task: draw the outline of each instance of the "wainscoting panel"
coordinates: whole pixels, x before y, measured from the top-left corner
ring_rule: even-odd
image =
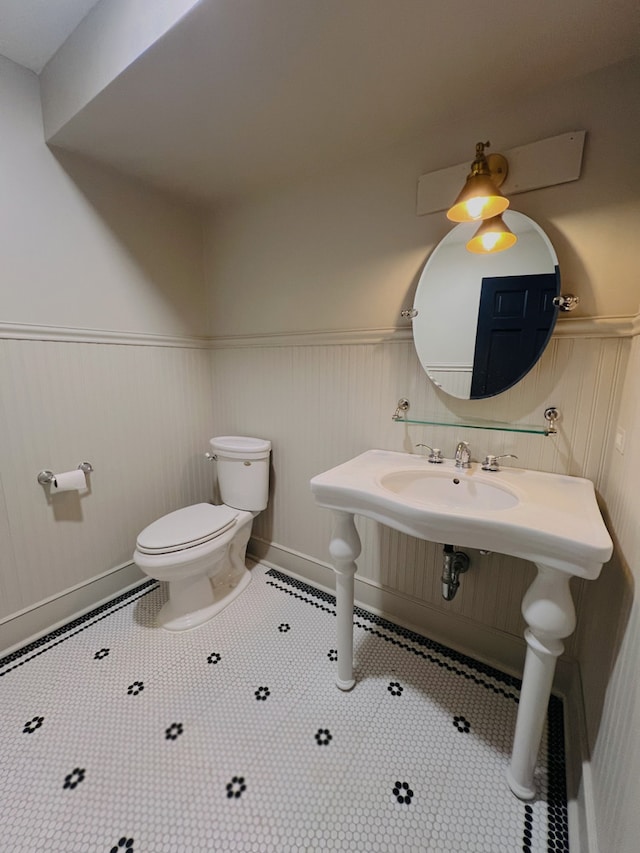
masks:
[[[612,439],[604,471],[602,491],[618,544],[617,554],[594,584],[586,586],[582,622],[578,629],[579,656],[585,700],[586,726],[591,757],[587,791],[593,802],[597,838],[600,852],[632,853],[637,850],[640,833],[640,775],[638,771],[638,757],[640,753],[640,594],[640,539],[638,485],[640,473],[640,336],[635,336],[628,342],[630,354],[620,401],[620,408],[611,412],[611,429],[623,428],[625,435],[623,454],[616,450]]]
[[[157,516],[190,502],[211,497],[213,473],[203,457],[212,434],[213,406],[210,391],[210,352],[199,348],[5,339],[0,342],[0,530],[2,536],[0,620],[131,560],[137,533]],[[59,472],[73,469],[85,459],[94,465],[88,493],[66,492],[50,498],[49,489],[38,484],[36,477],[41,468]]]
[[[372,447],[412,452],[420,441],[439,447],[450,458],[459,439],[469,440],[474,460],[488,453],[516,453],[519,466],[590,477],[598,484],[602,471],[610,417],[626,354],[623,339],[576,339],[565,336],[553,340],[540,362],[527,378],[511,391],[487,401],[460,401],[447,397],[426,379],[410,341],[317,346],[250,346],[217,348],[211,353],[216,401],[215,424],[217,432],[255,435],[273,440],[272,493],[268,509],[255,520],[254,537],[327,564],[332,514],[315,506],[309,487],[310,477]],[[364,549],[359,560],[359,576],[364,580],[439,609],[516,636],[523,635],[520,601],[536,570],[530,564],[498,554],[483,556],[471,551],[472,565],[454,602],[444,603],[440,591],[441,546],[410,538],[365,519],[357,519]],[[557,437],[394,423],[391,419],[399,396],[410,398],[412,416],[447,420],[471,417],[515,423],[543,424],[543,409],[555,404],[562,413]],[[582,593],[581,582],[572,582],[573,596],[579,610]],[[570,639],[566,648],[570,655],[574,644]]]

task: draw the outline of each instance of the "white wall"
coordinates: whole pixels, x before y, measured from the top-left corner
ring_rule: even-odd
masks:
[[[554,340],[533,372],[511,392],[493,400],[459,402],[458,412],[473,412],[476,417],[542,425],[544,407],[554,402],[563,414],[562,434],[556,438],[455,428],[397,424],[391,418],[398,398],[406,394],[416,417],[451,420],[446,398],[427,382],[410,342],[345,343],[325,346],[287,344],[223,347],[213,353],[215,396],[225,404],[216,406],[214,419],[215,431],[255,434],[272,440],[274,479],[269,507],[254,521],[254,536],[270,548],[272,560],[333,586],[328,550],[331,528],[330,513],[315,506],[309,487],[310,477],[372,447],[412,452],[420,441],[439,447],[451,459],[458,439],[468,439],[474,460],[488,453],[516,453],[519,466],[586,476],[599,482],[608,420],[626,353],[622,340],[587,340],[563,338]],[[392,603],[400,612],[409,601],[412,613],[405,614],[424,631],[454,645],[465,645],[472,635],[474,652],[519,670],[523,661],[521,599],[535,572],[531,564],[496,554],[485,558],[474,552],[472,569],[464,578],[455,601],[446,604],[441,596],[442,547],[405,536],[359,518],[364,550],[357,563],[361,594],[380,599],[380,589],[394,592],[398,599]],[[579,606],[583,584],[575,582],[572,591]],[[593,394],[597,394],[603,407],[592,408]]]
[[[419,441],[438,445],[450,456],[458,438],[469,438],[475,458],[487,452],[516,452],[522,465],[589,476],[616,505],[612,530],[622,526],[625,541],[637,530],[638,501],[630,474],[622,498],[616,498],[616,477],[607,477],[629,349],[629,339],[573,337],[574,320],[566,321],[539,364],[523,383],[494,400],[468,403],[451,400],[428,385],[409,346],[388,331],[400,325],[399,311],[410,305],[420,268],[448,227],[443,214],[415,217],[415,187],[419,174],[464,160],[475,140],[489,136],[498,150],[577,128],[588,133],[582,177],[578,182],[516,196],[513,205],[545,228],[558,252],[564,290],[581,296],[580,317],[634,316],[638,310],[637,263],[632,261],[640,217],[639,117],[636,104],[640,65],[632,61],[443,128],[426,128],[423,136],[336,172],[219,210],[210,219],[206,238],[211,328],[220,348],[213,354],[215,387],[228,404],[215,412],[216,430],[255,433],[273,439],[275,479],[272,503],[256,525],[256,535],[267,543],[264,551],[301,572],[330,581],[328,558],[329,518],[314,506],[308,490],[308,477],[372,446],[409,450]],[[638,562],[635,552],[616,555],[597,585],[572,585],[578,609],[579,633],[567,643],[569,653],[579,655],[584,677],[587,724],[594,753],[591,778],[596,801],[600,850],[630,853],[637,841],[637,782],[640,769],[629,748],[637,745],[633,692],[640,666],[634,617],[622,625],[615,622],[633,597],[632,581],[624,560]],[[518,606],[532,570],[518,561],[494,556],[487,563],[476,559],[447,618],[439,597],[437,548],[364,523],[360,593],[386,607],[388,591],[423,629],[453,630],[461,644],[477,642],[476,649],[495,649],[517,667],[513,644],[522,629]],[[404,428],[389,421],[399,396],[408,396],[415,416],[475,415],[489,419],[539,423],[546,405],[558,405],[563,418],[558,439],[442,428]],[[335,330],[382,330],[365,344]],[[638,419],[628,415],[627,442],[640,442]],[[637,397],[637,379],[629,380],[626,396]],[[615,809],[607,787],[621,793]],[[331,329],[334,336],[307,334]]]
[[[425,129],[424,135],[330,175],[222,210],[207,222],[207,319],[202,287],[198,214],[68,156],[58,160],[43,146],[36,78],[0,59],[0,119],[6,145],[0,165],[4,286],[0,292],[0,422],[5,439],[0,445],[0,534],[3,541],[0,592],[6,617],[127,561],[137,530],[161,512],[207,496],[210,483],[199,457],[208,437],[218,431],[263,435],[275,442],[272,504],[256,523],[256,537],[286,561],[331,575],[325,563],[329,518],[312,505],[307,482],[312,474],[373,445],[409,450],[418,441],[435,440],[450,454],[459,430],[402,427],[390,421],[397,397],[407,394],[417,415],[470,414],[523,422],[540,422],[543,406],[554,402],[564,414],[558,439],[475,432],[470,436],[475,457],[486,452],[518,452],[519,464],[589,476],[604,489],[624,555],[602,574],[615,582],[611,611],[604,616],[588,584],[573,587],[585,626],[568,647],[580,655],[585,676],[601,849],[630,853],[636,841],[637,768],[632,753],[637,702],[631,686],[639,674],[635,602],[616,639],[610,628],[638,570],[634,456],[619,460],[610,454],[629,346],[624,340],[558,336],[528,380],[492,402],[453,403],[428,385],[407,340],[374,333],[366,345],[348,337],[332,346],[298,338],[270,348],[259,336],[270,333],[395,327],[401,308],[409,305],[423,260],[449,227],[442,216],[414,217],[417,175],[469,158],[469,148],[490,129],[496,147],[508,147],[576,128],[589,131],[583,178],[577,183],[518,196],[516,206],[544,226],[558,251],[565,289],[579,293],[585,316],[634,315],[638,305],[636,265],[628,263],[638,225],[637,64],[627,64],[443,129]],[[449,611],[439,599],[437,547],[364,524],[363,582],[372,595],[390,590],[424,626],[446,624],[453,611],[461,643],[516,640],[522,628],[517,608],[532,568],[498,556],[476,563]],[[71,468],[84,457],[95,463],[91,495],[51,505],[34,478],[40,467]],[[215,336],[248,336],[248,346],[219,348],[211,355],[197,345],[207,320]],[[586,629],[602,623],[599,638],[612,643],[612,654],[594,671],[594,639]],[[620,415],[631,447],[639,441],[637,410],[623,407]],[[638,348],[635,344],[623,402],[636,399]],[[109,344],[92,328],[122,332],[127,343]],[[58,327],[81,329],[82,343]]]
[[[5,322],[118,330],[174,335],[203,333],[202,309],[203,301],[201,227],[197,211],[175,203],[68,154],[55,156],[44,144],[37,76],[0,56],[0,117],[5,154],[0,165],[0,184],[4,201],[0,209],[0,246],[5,284],[0,290],[0,321]]]
[[[211,433],[210,357],[197,338],[205,328],[201,224],[197,212],[67,155],[59,161],[44,143],[37,77],[0,57],[0,121],[3,151],[0,161],[0,252],[2,259],[0,307],[0,646],[10,644],[15,614],[130,562],[137,532],[159,514],[211,494],[211,474],[200,459]],[[40,469],[69,470],[85,459],[94,464],[90,495],[61,495],[52,503],[35,478]]]
[[[637,762],[640,751],[640,577],[640,538],[638,492],[640,473],[640,335],[633,339],[617,422],[625,434],[624,454],[611,450],[603,490],[619,547],[618,557],[608,574],[604,574],[587,594],[580,652],[587,710],[588,734],[592,757],[591,765],[600,852],[633,853],[637,850],[640,833],[640,769]]]
[[[515,196],[512,205],[538,222],[546,230],[560,258],[564,290],[580,295],[579,316],[634,315],[638,310],[637,275],[628,261],[627,250],[634,244],[640,209],[640,165],[632,152],[639,135],[638,112],[634,106],[640,74],[640,63],[629,62],[600,72],[448,127],[426,128],[425,133],[381,154],[374,155],[329,174],[221,209],[210,222],[207,259],[212,333],[217,336],[326,329],[384,328],[400,326],[399,310],[410,305],[419,273],[430,251],[451,227],[443,213],[415,216],[416,183],[420,174],[469,159],[475,140],[489,136],[497,150],[575,129],[585,129],[588,135],[581,180]]]

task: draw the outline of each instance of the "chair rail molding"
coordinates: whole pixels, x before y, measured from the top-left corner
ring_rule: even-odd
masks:
[[[122,345],[207,349],[348,345],[367,345],[401,343],[412,340],[412,330],[411,326],[358,329],[313,330],[230,336],[165,335],[123,330],[80,328],[4,322],[0,322],[0,340],[29,340]],[[632,337],[640,334],[640,314],[625,316],[560,318],[556,324],[552,337],[571,338],[609,338]]]

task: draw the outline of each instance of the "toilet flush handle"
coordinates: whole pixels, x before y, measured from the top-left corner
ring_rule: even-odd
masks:
[[[210,462],[215,461],[217,460],[217,456],[208,452],[207,451],[204,455],[206,459]]]

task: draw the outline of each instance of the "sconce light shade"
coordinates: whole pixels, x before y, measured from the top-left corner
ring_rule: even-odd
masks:
[[[472,238],[466,245],[466,249],[472,253],[481,254],[488,254],[500,252],[513,246],[517,241],[517,237],[508,227],[504,222],[500,214],[489,219],[484,220]]]
[[[508,208],[509,200],[500,192],[499,187],[507,177],[508,165],[505,156],[498,154],[490,155],[489,161],[484,154],[484,149],[491,144],[479,142],[476,146],[476,157],[471,166],[471,171],[467,178],[465,185],[452,206],[447,212],[447,217],[453,222],[467,222],[487,219],[498,215]]]

